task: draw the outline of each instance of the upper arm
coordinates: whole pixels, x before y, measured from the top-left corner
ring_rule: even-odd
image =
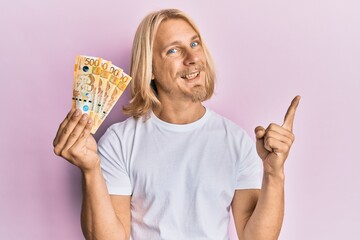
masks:
[[[232,211],[234,219],[234,221],[237,233],[239,239],[242,239],[244,229],[254,210],[256,206],[259,196],[260,190],[258,189],[245,189],[243,190],[236,190],[232,202]]]
[[[130,232],[131,208],[131,196],[129,195],[110,195],[111,201],[116,214],[118,218],[121,222],[125,230],[126,234],[126,239],[130,239]]]

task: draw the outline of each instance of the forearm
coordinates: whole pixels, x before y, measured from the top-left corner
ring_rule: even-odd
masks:
[[[247,223],[243,232],[243,239],[248,240],[248,239],[255,240],[273,240],[278,239],[282,225],[283,221],[284,211],[284,176],[283,172],[271,175],[264,172],[262,187],[256,207],[252,215]]]
[[[100,240],[104,239],[109,240],[115,239],[117,240],[126,239],[126,235],[124,227],[116,215],[115,211],[111,202],[103,176],[100,167],[89,172],[83,173],[83,198],[81,218],[82,231],[86,239],[91,240],[93,239]]]

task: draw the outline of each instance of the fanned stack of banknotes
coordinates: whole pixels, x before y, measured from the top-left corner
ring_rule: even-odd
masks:
[[[84,113],[87,113],[94,122],[91,133],[95,133],[120,97],[128,85],[131,80],[131,77],[125,73],[122,69],[112,64],[112,62],[101,58],[79,55],[76,58],[74,70],[72,107],[79,109]]]

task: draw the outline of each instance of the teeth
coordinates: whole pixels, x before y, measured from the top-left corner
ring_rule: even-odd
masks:
[[[195,72],[197,73],[188,74],[183,77],[190,80],[196,78],[199,74],[199,72]]]

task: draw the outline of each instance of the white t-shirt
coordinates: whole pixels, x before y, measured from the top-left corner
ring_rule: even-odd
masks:
[[[133,240],[176,239],[212,239],[217,240],[228,239],[229,210],[236,189],[259,189],[261,185],[262,166],[261,161],[256,152],[255,144],[242,129],[232,122],[207,108],[203,117],[193,123],[181,125],[167,123],[159,119],[152,113],[149,120],[129,118],[123,122],[117,123],[111,126],[99,141],[99,151],[103,173],[107,186],[109,194],[116,195],[131,195],[131,236]]]

